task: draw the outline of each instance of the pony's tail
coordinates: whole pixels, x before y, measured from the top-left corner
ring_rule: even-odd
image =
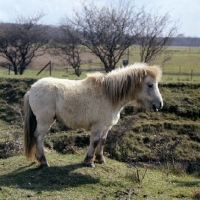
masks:
[[[24,135],[24,141],[25,155],[27,159],[31,161],[34,160],[35,160],[36,148],[36,138],[34,137],[34,133],[36,129],[37,123],[36,118],[30,106],[29,101],[29,93],[28,91],[25,95],[24,100]]]

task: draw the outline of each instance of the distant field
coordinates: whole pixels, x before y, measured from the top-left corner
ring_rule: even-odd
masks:
[[[169,47],[164,53],[156,58],[151,64],[161,65],[163,70],[163,82],[169,81],[170,82],[185,81],[190,82],[196,81],[200,81],[200,48],[194,47]],[[11,75],[8,75],[8,70],[0,67],[0,77],[11,77],[20,78],[25,77],[34,78],[38,79],[39,78],[50,76],[49,69],[45,69],[42,73],[37,76],[36,75],[44,66],[44,65],[50,61],[54,62],[52,72],[52,76],[61,78],[78,79],[82,79],[86,77],[86,69],[90,69],[96,71],[104,66],[102,64],[96,56],[92,55],[84,54],[81,60],[84,60],[84,64],[81,65],[81,69],[83,70],[82,75],[79,77],[73,74],[73,69],[67,72],[66,67],[58,58],[55,58],[55,62],[51,55],[44,55],[46,56],[36,58],[33,63],[31,68],[27,69],[22,76],[15,76],[11,70]],[[129,50],[129,65],[136,62],[140,62],[139,51],[139,47],[132,46]],[[172,58],[162,65],[163,60],[166,55],[170,56]],[[122,58],[118,64],[119,67],[122,63],[122,60],[128,58],[128,54]]]

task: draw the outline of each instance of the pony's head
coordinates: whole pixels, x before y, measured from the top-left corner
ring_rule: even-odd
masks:
[[[130,101],[136,100],[137,102],[141,104],[145,107],[151,110],[157,111],[157,110],[162,108],[163,102],[161,95],[158,88],[158,82],[161,78],[162,74],[160,67],[156,66],[149,66],[145,64],[141,63],[136,63],[136,64],[122,68],[116,69],[105,75],[101,73],[97,73],[88,75],[88,79],[96,82],[104,87],[106,95],[113,104],[114,106],[122,103],[120,102],[126,103]]]
[[[156,111],[162,108],[163,102],[161,95],[158,88],[158,82],[161,78],[162,74],[160,67],[156,66],[149,66],[143,63],[136,63],[136,64],[119,69],[113,70],[112,72],[108,73],[104,80],[104,85],[106,90],[106,94],[113,103],[113,104],[117,104],[122,101],[128,102],[129,101],[135,100],[143,106],[148,109]]]
[[[141,83],[141,88],[138,92],[137,96],[136,97],[137,102],[144,106],[145,107],[153,111],[157,111],[163,107],[163,100],[158,87],[158,82],[161,78],[162,74],[160,67],[156,66],[147,66],[143,68],[140,69],[143,71],[143,80]]]

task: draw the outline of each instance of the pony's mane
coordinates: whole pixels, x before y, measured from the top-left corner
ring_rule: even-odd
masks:
[[[116,69],[110,72],[106,75],[99,72],[88,74],[87,77],[88,80],[92,80],[101,85],[104,87],[106,95],[114,104],[117,103],[123,99],[128,98],[131,96],[133,96],[136,88],[141,88],[143,81],[143,79],[147,73],[149,75],[156,81],[160,81],[162,74],[160,67],[156,66],[148,66],[147,64],[141,63],[136,63],[136,64]]]

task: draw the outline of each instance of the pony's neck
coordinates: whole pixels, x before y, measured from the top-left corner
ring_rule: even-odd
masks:
[[[119,101],[115,103],[113,103],[113,106],[118,110],[122,110],[128,103],[133,102],[137,99],[135,99],[135,94],[134,96],[131,97],[133,98],[128,99],[130,98],[126,98]]]

